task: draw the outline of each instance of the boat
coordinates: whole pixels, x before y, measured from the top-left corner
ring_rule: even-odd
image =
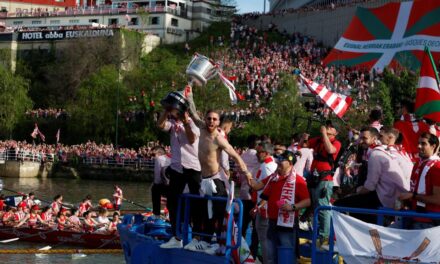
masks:
[[[87,233],[68,231],[53,230],[23,227],[24,228],[14,228],[7,226],[2,226],[0,229],[0,239],[5,240],[17,238],[21,241],[44,243],[52,245],[61,243],[66,245],[79,246],[84,248],[103,249],[120,249],[121,247],[119,235],[115,234],[103,234]]]

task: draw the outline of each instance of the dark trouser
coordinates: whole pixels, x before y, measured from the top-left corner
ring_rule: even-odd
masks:
[[[254,257],[254,259],[257,259],[259,252],[258,253],[259,245],[259,240],[256,225],[256,218],[253,218],[252,221],[252,232],[250,250]]]
[[[251,200],[242,200],[243,206],[243,214],[242,231],[242,235],[245,239],[246,238],[247,232],[248,227],[252,219],[250,212],[255,207],[255,203]]]
[[[377,195],[376,191],[372,191],[365,194],[358,194],[351,196],[346,197],[335,202],[334,204],[335,206],[355,208],[373,209],[377,209],[377,208],[382,206],[382,205]],[[375,215],[367,214],[349,214],[352,216],[362,221],[369,223],[377,223],[377,218]]]
[[[267,234],[267,251],[268,259],[266,264],[279,264],[278,257],[278,247],[283,247],[290,248],[293,252],[293,258],[288,263],[296,264],[297,257],[296,259],[297,253],[297,224],[295,224],[295,228],[289,228],[281,227],[277,226],[277,221],[273,220],[269,220],[269,224]],[[295,219],[295,223],[298,223],[297,219]]]
[[[176,236],[176,228],[178,200],[180,196],[183,192],[187,183],[191,194],[199,195],[200,184],[201,180],[201,172],[190,169],[183,169],[183,173],[180,173],[168,167],[166,170],[166,174],[170,177],[169,194],[167,200],[167,206],[169,211],[172,228],[173,235]],[[198,230],[201,226],[199,210],[196,206],[191,206],[192,209],[190,213],[193,225],[193,231],[198,232]]]
[[[217,234],[217,238],[219,238],[221,234],[223,227],[223,220],[225,215],[226,205],[226,201],[212,201],[212,208],[213,214],[211,219],[209,219],[208,210],[208,200],[202,200],[201,207],[197,209],[201,212],[203,221],[202,222],[203,228],[201,233],[209,235]],[[217,197],[227,197],[228,195],[225,187],[225,183],[220,179],[213,179],[214,183],[216,187],[216,193],[213,193],[212,196]],[[210,243],[211,237],[205,237],[202,239]],[[217,240],[218,242],[222,243],[224,238],[223,237],[221,241]]]
[[[161,203],[161,196],[168,197],[169,190],[169,186],[164,184],[153,184],[151,191],[152,195],[153,209],[153,214],[156,215],[160,215]]]

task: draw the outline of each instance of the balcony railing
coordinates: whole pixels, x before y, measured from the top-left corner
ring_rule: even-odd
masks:
[[[70,9],[59,11],[31,10],[33,11],[25,10],[27,9],[15,12],[4,12],[2,17],[47,17],[70,16],[79,16],[102,15],[113,15],[130,14],[153,13],[162,13],[164,12],[176,15],[177,16],[186,17],[187,15],[186,9],[183,9],[179,7],[174,8],[172,7],[157,6],[155,7],[146,7],[128,8],[124,7],[122,8],[118,8],[107,6],[91,8],[80,8]]]

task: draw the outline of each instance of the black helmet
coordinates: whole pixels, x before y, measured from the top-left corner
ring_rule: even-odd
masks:
[[[183,114],[189,107],[189,103],[186,98],[185,98],[181,92],[170,92],[165,98],[160,101],[161,104],[164,108],[168,110],[175,109],[179,111],[179,113]]]

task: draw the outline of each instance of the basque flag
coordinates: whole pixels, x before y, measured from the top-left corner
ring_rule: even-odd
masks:
[[[416,91],[415,112],[417,116],[426,118],[436,122],[440,122],[440,95],[438,77],[438,73],[433,59],[430,51],[426,46],[422,66],[420,72],[419,82]]]
[[[301,73],[299,76],[310,91],[314,94],[320,97],[324,102],[338,117],[342,119],[342,118],[351,105],[352,101],[352,98],[347,96],[332,92],[324,85],[319,84],[307,78],[306,79]]]

